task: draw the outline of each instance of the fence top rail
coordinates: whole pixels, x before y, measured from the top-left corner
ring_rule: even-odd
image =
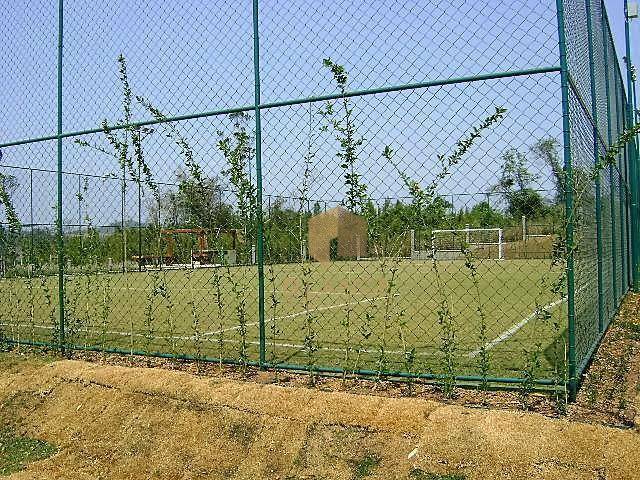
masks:
[[[349,98],[422,89],[464,83],[469,83],[507,78],[556,73],[560,72],[560,65],[549,65],[544,67],[498,72],[492,72],[460,77],[451,77],[421,82],[385,86],[360,90],[347,91],[343,93],[304,97],[273,102],[254,104],[172,116],[129,123],[108,125],[111,131],[120,130],[190,120],[195,120],[214,116],[268,109]],[[0,149],[9,147],[86,135],[104,133],[104,128],[100,127],[45,136],[4,142],[0,141]]]
[[[432,230],[432,233],[450,233],[465,232],[488,231],[494,231],[499,232],[503,230],[502,228],[460,228],[458,229],[436,229]]]

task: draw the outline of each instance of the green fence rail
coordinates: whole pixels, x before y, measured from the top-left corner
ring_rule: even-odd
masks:
[[[435,379],[449,389],[458,382],[550,388],[575,394],[582,374],[627,291],[638,282],[638,175],[636,143],[632,142],[612,164],[602,165],[602,155],[634,121],[634,101],[624,91],[634,78],[623,76],[603,2],[595,0],[492,2],[422,0],[418,2],[258,2],[150,2],[111,0],[99,8],[88,2],[40,1],[6,6],[2,27],[0,83],[5,93],[0,100],[0,341],[9,343],[187,359],[251,366],[360,375]]]

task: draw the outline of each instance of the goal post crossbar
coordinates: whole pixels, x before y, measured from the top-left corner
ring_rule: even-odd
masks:
[[[435,235],[441,233],[449,233],[458,234],[466,236],[465,241],[467,244],[479,246],[498,246],[498,259],[504,259],[504,236],[502,228],[460,228],[458,229],[435,229],[431,231],[431,243],[432,251],[435,256],[435,250],[442,251],[458,251],[454,249],[438,248],[437,250],[435,243]],[[498,234],[495,242],[488,241],[471,241],[469,235],[474,232],[494,232]]]
[[[500,232],[504,229],[500,228],[462,228],[460,229],[436,229],[432,230],[432,233],[446,233],[469,232],[478,232],[482,231],[484,232],[493,231]]]

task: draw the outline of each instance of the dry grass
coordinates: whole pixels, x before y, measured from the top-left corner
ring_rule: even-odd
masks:
[[[35,365],[26,360],[25,366],[4,370],[0,376],[0,401],[20,399],[11,403],[12,418],[19,419],[23,434],[58,445],[60,451],[49,459],[30,464],[24,472],[14,474],[11,479],[141,479],[348,479],[371,478],[385,479],[590,478],[639,478],[636,466],[640,461],[640,436],[634,431],[547,418],[539,414],[469,408],[416,398],[394,398],[264,384],[225,378],[202,378],[184,372],[65,361]]]

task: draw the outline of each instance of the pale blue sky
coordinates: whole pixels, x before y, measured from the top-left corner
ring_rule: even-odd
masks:
[[[449,0],[445,2],[369,0],[294,0],[288,1],[264,0],[261,4],[261,57],[262,95],[265,102],[336,92],[328,72],[322,66],[322,58],[329,57],[348,68],[351,89],[356,89],[547,66],[558,65],[555,2],[548,0]],[[120,95],[116,59],[120,52],[128,58],[132,88],[169,114],[181,114],[251,104],[253,97],[251,1],[245,0],[228,7],[221,3],[193,0],[179,2],[111,0],[106,4],[75,0],[67,2],[65,21],[64,92],[64,129],[70,131],[98,127],[103,117],[114,123],[119,116]],[[429,181],[436,154],[450,152],[456,140],[500,104],[508,109],[505,120],[486,134],[466,160],[442,186],[442,193],[479,192],[492,187],[499,172],[499,156],[506,148],[515,147],[525,151],[538,139],[550,136],[560,139],[560,105],[557,73],[358,98],[352,101],[360,135],[364,137],[359,164],[374,197],[395,197],[407,195],[395,170],[379,156],[387,143],[397,152],[396,160],[408,174]],[[6,32],[0,50],[4,66],[0,73],[0,141],[55,134],[56,52],[56,1],[49,0],[10,2],[0,20],[0,31]],[[263,110],[264,186],[267,194],[294,195],[299,185],[309,122],[309,105]],[[228,129],[228,121],[221,117],[179,123],[178,127],[192,145],[197,159],[211,176],[220,175],[224,163],[215,147],[217,129]],[[311,197],[339,200],[343,196],[334,140],[326,134],[313,136],[316,159]],[[117,181],[90,181],[84,208],[90,217],[110,223],[116,216],[120,190]],[[79,147],[66,139],[64,149],[65,170],[94,174],[115,173],[115,160]],[[159,179],[170,181],[180,160],[177,150],[158,132],[146,142],[147,157]],[[55,141],[4,149],[3,163],[55,168]],[[53,175],[35,173],[35,222],[51,221],[55,187]],[[621,0],[606,0],[619,56],[624,54],[624,23]],[[75,219],[77,178],[65,178],[65,218]],[[28,208],[27,175],[6,171],[17,175],[21,185],[15,199],[23,218]],[[550,188],[549,173],[540,164],[533,164],[541,188]],[[636,64],[640,65],[640,26],[633,24]],[[316,128],[318,103],[311,106],[311,125]],[[130,217],[136,214],[135,196],[127,200]],[[136,118],[149,118],[142,109],[135,108]],[[104,142],[99,134],[85,140]],[[473,204],[483,198],[475,195],[468,200]]]

